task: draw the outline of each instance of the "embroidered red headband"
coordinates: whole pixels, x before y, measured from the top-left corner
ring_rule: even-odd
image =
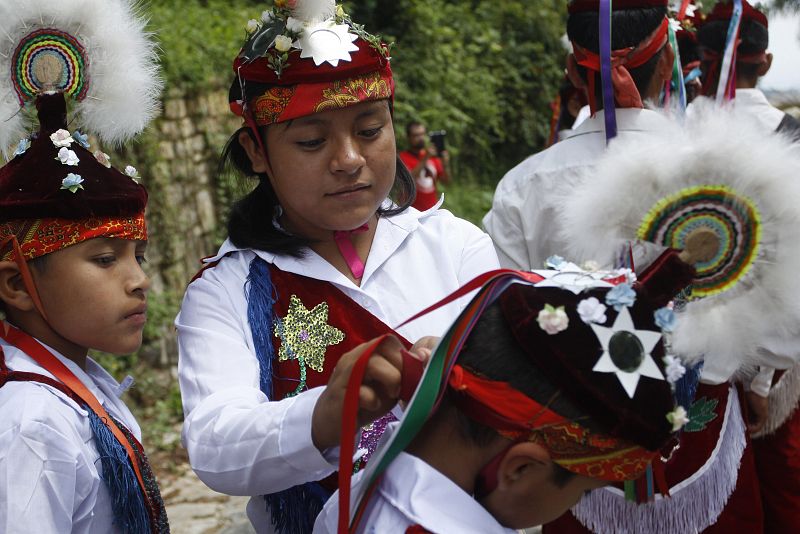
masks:
[[[455,403],[464,414],[478,422],[496,430],[502,435],[517,442],[526,440],[538,443],[547,449],[553,461],[573,473],[614,482],[634,479],[644,473],[659,452],[646,449],[626,440],[595,433],[575,421],[571,421],[513,388],[509,384],[479,377],[457,364],[450,374],[449,387],[454,393],[453,398]]]
[[[24,260],[31,260],[85,241],[99,237],[132,240],[147,240],[147,232],[144,212],[130,217],[103,217],[75,220],[53,218],[49,219],[23,220],[10,221],[0,225],[0,243],[6,244],[0,248],[0,261],[13,259],[13,249],[9,246],[12,238],[16,238]]]
[[[615,50],[611,52],[612,79],[615,101],[622,108],[643,108],[643,103],[640,94],[628,70],[642,66],[659,52],[667,42],[668,38],[669,20],[665,17],[657,29],[636,47]],[[600,55],[588,50],[573,42],[574,55],[578,64],[588,69],[588,93],[589,103],[592,114],[596,113],[597,107],[595,94],[596,74],[600,72],[601,64]]]

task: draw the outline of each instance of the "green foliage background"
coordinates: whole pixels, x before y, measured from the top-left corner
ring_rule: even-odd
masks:
[[[482,0],[362,0],[343,2],[347,11],[370,31],[394,42],[392,66],[397,80],[395,122],[399,145],[403,145],[405,124],[411,120],[422,120],[431,129],[446,129],[456,182],[447,192],[447,207],[476,223],[490,206],[490,197],[479,192],[491,189],[508,169],[543,146],[548,133],[550,114],[549,102],[553,99],[563,67],[565,53],[559,39],[564,30],[566,0],[507,0],[499,3]],[[245,37],[244,26],[248,18],[257,18],[268,2],[253,0],[149,0],[151,27],[161,41],[163,67],[169,87],[191,92],[227,87],[231,79],[231,61]]]

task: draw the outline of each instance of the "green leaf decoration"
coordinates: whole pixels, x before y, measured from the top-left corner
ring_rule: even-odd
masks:
[[[686,432],[698,432],[704,430],[710,422],[717,418],[715,411],[719,400],[702,397],[694,402],[691,406],[688,412],[689,422],[682,428]]]
[[[275,42],[276,37],[283,34],[286,28],[286,23],[282,20],[274,20],[269,26],[265,26],[255,32],[245,45],[240,55],[247,61],[251,62],[265,55]]]

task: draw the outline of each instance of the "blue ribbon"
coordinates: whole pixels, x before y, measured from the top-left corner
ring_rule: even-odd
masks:
[[[615,111],[615,101],[611,70],[611,24],[612,4],[611,0],[600,0],[599,7],[599,36],[600,40],[599,45],[601,68],[601,79],[603,99],[604,116],[606,140],[609,141],[617,135],[617,127]]]

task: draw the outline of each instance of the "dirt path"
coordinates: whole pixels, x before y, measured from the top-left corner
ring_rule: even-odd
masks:
[[[253,534],[254,531],[244,511],[249,497],[233,497],[217,493],[206,487],[187,466],[182,466],[179,471],[181,475],[173,477],[166,477],[161,484],[171,528],[172,534]]]

